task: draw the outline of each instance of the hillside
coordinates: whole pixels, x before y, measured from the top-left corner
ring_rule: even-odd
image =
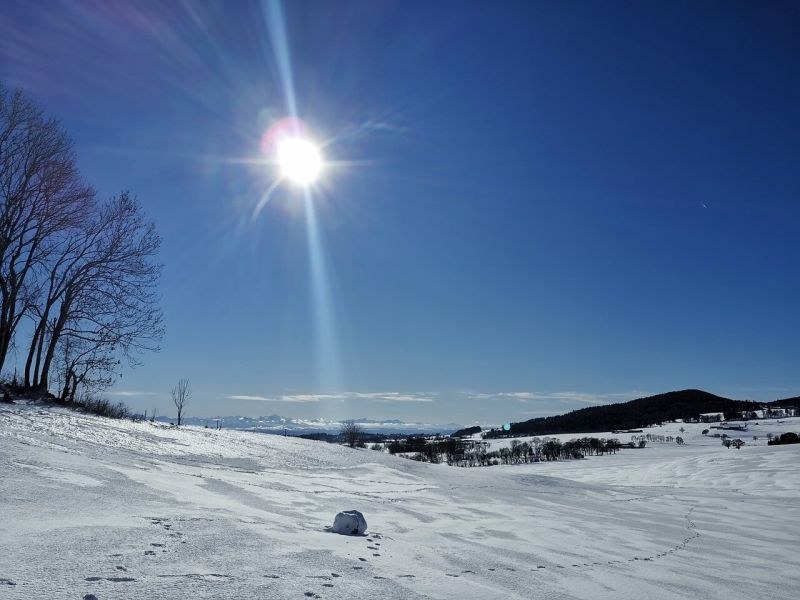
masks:
[[[800,586],[800,560],[794,550],[800,519],[796,493],[800,483],[795,450],[788,447],[746,447],[736,452],[715,444],[710,446],[663,444],[613,456],[561,463],[487,468],[458,468],[414,462],[375,451],[271,435],[108,419],[33,403],[0,406],[0,462],[4,470],[0,492],[0,597],[22,600],[33,598],[161,598],[434,599],[526,600],[532,597],[600,600],[706,598],[785,598]],[[368,534],[359,538],[332,534],[327,529],[337,511],[356,508],[367,516]]]
[[[787,398],[774,401],[769,403],[770,406],[777,407],[781,407],[796,408],[800,407],[800,395],[795,397]]]
[[[758,408],[758,403],[734,400],[715,395],[701,390],[690,389],[670,392],[622,403],[588,407],[570,412],[563,415],[537,418],[511,424],[510,435],[543,435],[565,433],[590,432],[636,429],[670,420],[695,418],[703,413],[753,409]]]

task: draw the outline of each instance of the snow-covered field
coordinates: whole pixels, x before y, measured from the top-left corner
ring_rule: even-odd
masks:
[[[758,419],[747,421],[730,421],[729,426],[746,426],[746,431],[716,429],[722,423],[693,423],[669,422],[659,426],[644,428],[641,433],[625,433],[603,432],[562,434],[543,436],[538,438],[556,438],[563,442],[582,437],[592,437],[609,439],[614,438],[619,439],[624,444],[631,441],[632,436],[640,436],[648,434],[673,438],[681,436],[687,444],[705,446],[720,446],[722,442],[721,438],[714,438],[713,434],[726,434],[732,439],[742,439],[748,446],[766,446],[768,442],[768,435],[778,436],[786,432],[800,432],[800,417],[789,417],[778,419]],[[503,438],[487,440],[490,444],[489,450],[493,451],[503,447],[508,447],[513,439],[521,441],[530,441],[529,437]],[[675,445],[674,441],[667,444],[663,442],[647,441],[648,447],[670,445]],[[480,434],[475,434],[470,439],[482,439]],[[709,430],[708,436],[701,433],[705,430]]]
[[[99,600],[127,598],[594,598],[794,598],[800,591],[800,489],[799,446],[756,446],[733,450],[691,431],[684,446],[650,443],[647,448],[587,460],[487,468],[455,468],[414,462],[371,450],[354,450],[318,442],[243,432],[115,421],[32,405],[0,407],[0,598],[78,599],[93,593]],[[366,537],[345,537],[326,531],[337,511],[356,508],[365,514],[370,528]]]

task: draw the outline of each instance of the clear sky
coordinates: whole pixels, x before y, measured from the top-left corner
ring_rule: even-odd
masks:
[[[178,378],[189,377],[195,392],[187,413],[381,418],[498,423],[692,386],[739,398],[771,399],[800,393],[800,8],[797,2],[287,2],[282,26],[275,5],[245,2],[5,2],[0,7],[0,80],[23,88],[62,121],[74,138],[83,172],[104,198],[127,188],[137,195],[163,237],[163,305],[167,330],[161,351],[124,375],[111,391],[134,406],[168,412],[168,391]],[[309,234],[306,205],[296,187],[280,186],[257,212],[274,170],[258,162],[262,135],[287,113],[288,73],[298,111],[332,163],[312,192],[317,231]]]

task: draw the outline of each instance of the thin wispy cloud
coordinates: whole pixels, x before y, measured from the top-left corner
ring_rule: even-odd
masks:
[[[434,398],[437,394],[429,393],[385,392],[342,392],[330,394],[286,394],[274,396],[270,396],[235,394],[225,396],[226,399],[233,400],[292,403],[309,403],[331,401],[363,400],[383,403],[404,402],[416,402],[425,403],[434,402]]]
[[[635,390],[630,391],[613,393],[596,393],[569,391],[554,391],[550,392],[528,391],[496,392],[466,392],[468,398],[476,400],[516,400],[523,403],[534,402],[560,402],[570,404],[578,403],[594,405],[612,403],[630,400],[647,395],[647,393]]]
[[[110,396],[123,397],[135,397],[154,396],[159,395],[154,392],[135,391],[125,390],[120,390],[116,391],[111,391],[106,394]]]

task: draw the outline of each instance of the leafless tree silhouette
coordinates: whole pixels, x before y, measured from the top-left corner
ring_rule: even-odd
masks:
[[[40,289],[40,282],[35,280],[38,271],[46,268],[48,260],[62,242],[62,233],[83,221],[91,209],[95,191],[82,181],[78,171],[72,143],[58,121],[46,118],[40,108],[19,91],[10,92],[0,83],[0,369],[4,364],[18,325],[31,308]]]
[[[352,448],[356,446],[361,440],[363,432],[361,426],[351,420],[348,420],[343,422],[339,432],[340,438],[343,441]]]
[[[184,378],[179,380],[177,384],[171,389],[171,397],[177,411],[177,425],[180,426],[182,418],[183,411],[187,402],[191,396],[191,390],[190,381]]]
[[[62,400],[74,400],[79,385],[91,392],[110,386],[122,358],[135,365],[142,351],[156,350],[164,332],[157,288],[162,266],[155,261],[161,242],[153,224],[145,219],[136,199],[127,191],[103,203],[97,202],[94,190],[84,183],[78,171],[73,145],[57,120],[45,117],[41,109],[20,91],[11,92],[0,83],[0,370],[5,362],[22,318],[29,317],[34,325],[25,355],[24,386],[47,392],[54,364]]]

